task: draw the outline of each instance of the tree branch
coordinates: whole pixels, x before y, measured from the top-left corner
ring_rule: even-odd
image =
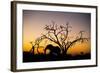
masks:
[[[50,38],[45,35],[43,35],[44,37],[45,38],[53,42],[57,43],[58,42]]]
[[[67,47],[66,50],[67,50],[74,44],[79,41],[81,41],[83,44],[83,40],[88,40],[88,38],[80,38],[76,39],[71,42],[70,43]]]

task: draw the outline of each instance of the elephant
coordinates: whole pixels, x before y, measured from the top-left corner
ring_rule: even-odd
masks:
[[[47,50],[51,51],[49,53],[49,55],[59,56],[61,51],[61,50],[58,46],[54,46],[51,44],[49,44],[49,46],[48,44],[44,50],[45,55],[46,54],[46,50]]]

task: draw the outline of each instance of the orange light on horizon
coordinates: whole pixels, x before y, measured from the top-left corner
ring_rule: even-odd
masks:
[[[73,55],[73,56],[79,54],[84,53],[82,54],[90,53],[91,49],[91,46],[90,41],[86,41],[88,42],[80,43],[81,42],[77,43],[68,49],[67,53]],[[44,50],[46,46],[46,44],[42,44],[38,49],[38,50],[37,52],[37,48],[34,49],[34,54],[38,54],[38,52],[43,54],[44,54]],[[23,51],[25,51],[29,52],[31,50],[32,46],[30,43],[24,43],[23,46]],[[49,52],[49,51],[48,50],[48,52]]]

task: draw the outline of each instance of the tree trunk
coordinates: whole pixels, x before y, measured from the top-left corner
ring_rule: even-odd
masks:
[[[66,55],[66,51],[63,47],[62,49],[62,56],[65,56]]]

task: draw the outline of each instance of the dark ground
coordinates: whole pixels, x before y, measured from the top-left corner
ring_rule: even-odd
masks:
[[[65,55],[61,55],[57,56],[49,54],[48,55],[42,54],[37,54],[35,55],[29,52],[23,52],[23,62],[37,62],[50,61],[55,61],[68,60],[80,60],[87,59],[91,59],[91,57],[90,53],[86,54],[80,53],[80,55],[73,56],[69,54]]]

